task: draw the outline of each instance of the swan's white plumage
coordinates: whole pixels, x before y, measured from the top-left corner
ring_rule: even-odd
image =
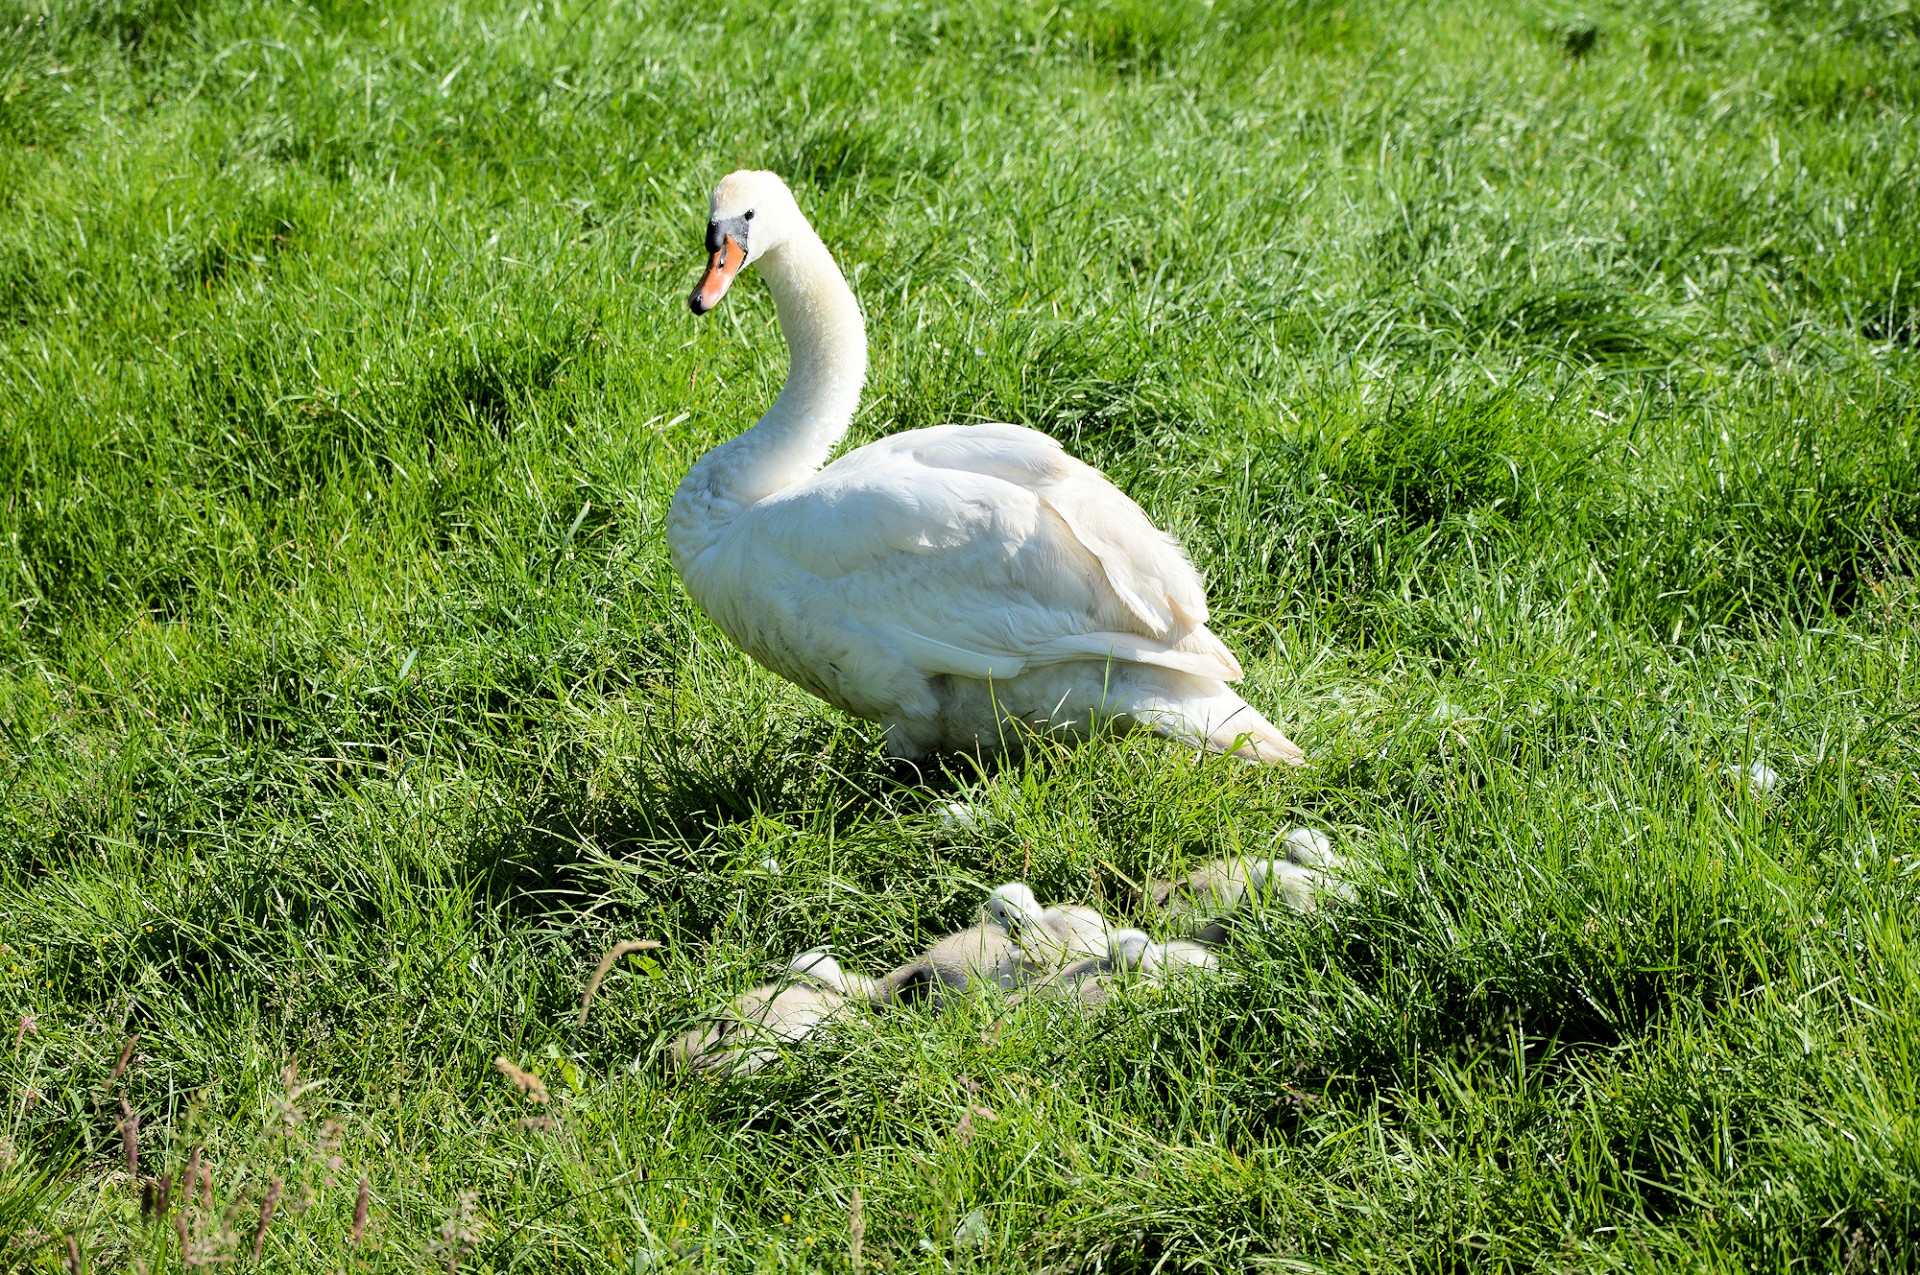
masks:
[[[701,458],[676,494],[668,531],[675,563],[690,591],[720,628],[760,663],[846,711],[887,724],[890,748],[908,757],[934,747],[994,744],[1007,718],[1084,732],[1102,717],[1143,725],[1201,747],[1298,762],[1298,748],[1226,686],[1243,672],[1235,657],[1206,626],[1208,611],[1202,582],[1177,543],[1110,481],[1038,431],[1010,424],[948,425],[909,431],[868,444],[816,470],[849,423],[865,368],[865,328],[842,276],[775,176],[749,173],[730,176],[714,194],[714,223],[742,226],[748,263],[758,263],[774,294],[794,358],[786,389],[757,427]]]

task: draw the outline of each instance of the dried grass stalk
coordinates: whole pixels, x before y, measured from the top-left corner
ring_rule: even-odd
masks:
[[[138,1182],[138,1116],[132,1111],[129,1101],[123,1097],[120,1102],[122,1117],[120,1124],[120,1130],[127,1172],[134,1181]]]
[[[527,1095],[530,1101],[543,1105],[550,1100],[549,1092],[540,1077],[519,1067],[503,1055],[494,1060],[496,1068],[519,1090]]]
[[[350,1232],[350,1242],[357,1247],[363,1238],[367,1224],[370,1198],[370,1186],[368,1178],[364,1175],[359,1179],[357,1199]]]
[[[615,945],[599,962],[586,984],[577,1025],[585,1027],[590,1006],[603,980],[617,962],[624,957],[638,951],[659,949],[663,944],[654,940],[628,940]]]
[[[848,1216],[849,1248],[849,1260],[852,1271],[857,1275],[863,1267],[863,1243],[865,1226],[862,1193],[857,1185],[852,1192]]]
[[[258,1223],[253,1238],[253,1259],[256,1264],[260,1261],[266,1235],[284,1186],[283,1179],[275,1178],[270,1185],[263,1201]]]
[[[134,1033],[124,1042],[116,1062],[103,1087],[103,1092],[109,1092],[129,1066],[135,1048],[140,1038],[138,1033]]]
[[[201,1148],[194,1146],[181,1177],[180,1185],[182,1196],[183,1213],[192,1206],[193,1197],[201,1167]]]

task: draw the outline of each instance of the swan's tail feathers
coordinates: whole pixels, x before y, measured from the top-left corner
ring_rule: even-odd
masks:
[[[1174,693],[1171,688],[1141,697],[1128,707],[1132,716],[1158,733],[1204,750],[1231,755],[1262,764],[1305,765],[1305,753],[1243,698],[1222,683],[1193,679],[1205,692]]]
[[[1208,748],[1264,764],[1306,765],[1304,751],[1248,704],[1241,714],[1221,725],[1208,736]]]

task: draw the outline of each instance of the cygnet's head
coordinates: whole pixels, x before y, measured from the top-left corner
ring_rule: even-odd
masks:
[[[1289,857],[1295,863],[1312,868],[1327,867],[1334,857],[1331,841],[1323,832],[1303,827],[1295,827],[1285,834],[1284,841]]]
[[[771,171],[741,170],[724,177],[713,192],[705,242],[710,255],[708,267],[688,300],[696,316],[712,310],[725,295],[738,272],[782,246],[806,222],[785,182]]]
[[[846,996],[853,999],[872,1002],[878,998],[878,985],[876,980],[869,976],[853,972],[843,972],[839,990]]]
[[[1022,882],[1010,882],[995,888],[989,895],[985,906],[988,918],[1002,928],[1011,931],[1022,925],[1041,925],[1044,912],[1032,890]]]
[[[1123,928],[1112,931],[1109,937],[1109,961],[1115,969],[1133,969],[1140,965],[1152,943],[1148,933],[1136,928]]]
[[[795,956],[789,963],[789,969],[812,981],[835,990],[845,991],[847,978],[835,958],[824,949],[818,949]]]

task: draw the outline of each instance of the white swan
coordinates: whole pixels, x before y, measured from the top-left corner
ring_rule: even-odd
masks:
[[[1010,424],[948,425],[897,433],[821,465],[851,424],[866,373],[866,334],[859,305],[831,256],[776,174],[743,170],[724,178],[713,193],[707,236],[710,263],[689,301],[696,315],[713,309],[743,267],[757,264],[773,295],[792,359],[784,389],[753,428],[702,456],[675,491],[667,531],[673,562],[689,592],[720,629],[759,663],[849,713],[884,725],[889,753],[911,760],[933,748],[1002,747],[1007,719],[1082,736],[1101,723],[1143,727],[1198,748],[1299,765],[1302,751],[1227,685],[1243,675],[1237,659],[1208,628],[1205,591],[1182,549],[1106,478],[1042,433]]]

